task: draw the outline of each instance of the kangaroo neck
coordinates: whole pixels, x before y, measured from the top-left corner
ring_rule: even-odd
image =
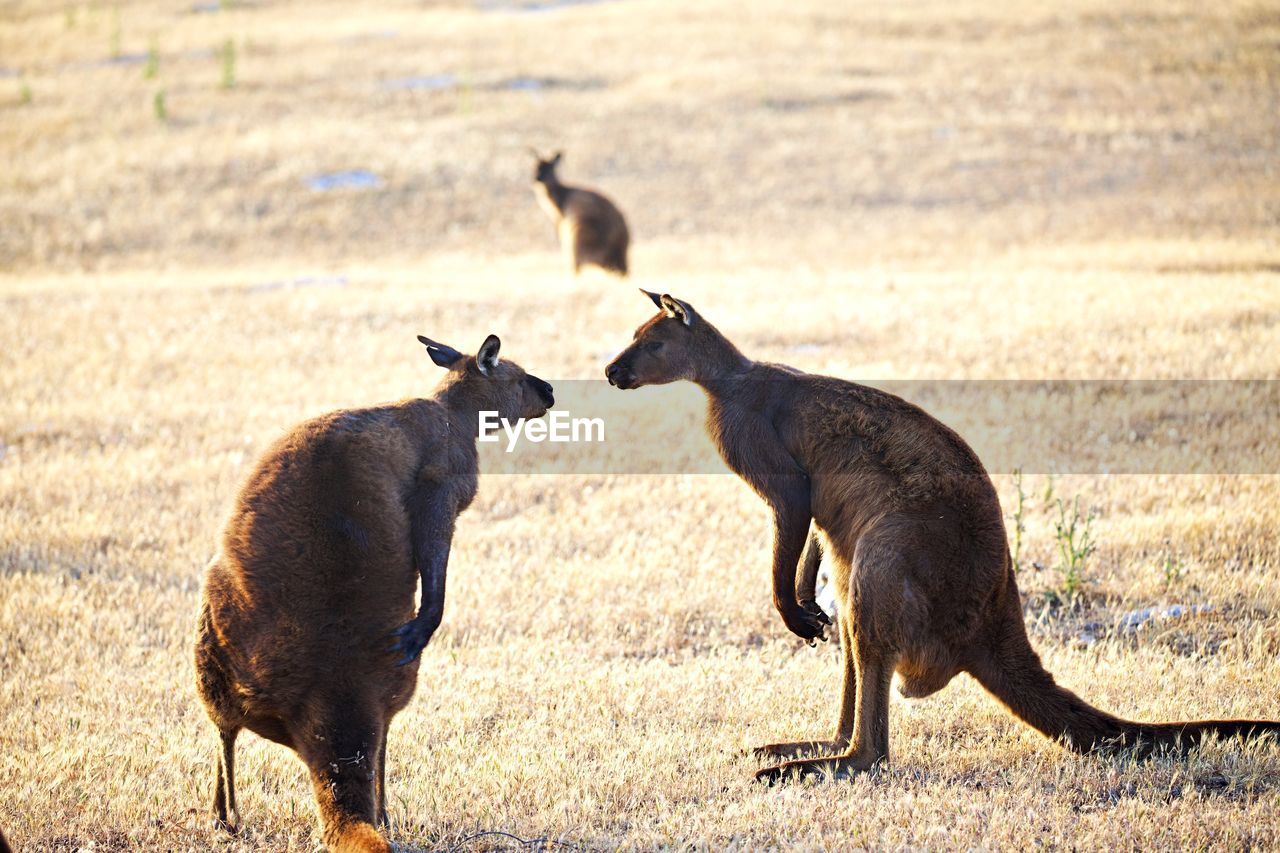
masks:
[[[470,455],[475,455],[479,431],[480,411],[489,408],[480,401],[475,400],[472,395],[465,393],[465,389],[456,384],[439,392],[435,399],[444,407],[446,414],[445,422],[451,449],[466,449]]]
[[[699,356],[694,374],[690,379],[704,390],[712,402],[727,403],[740,397],[744,388],[743,383],[751,380],[756,364],[744,355],[727,339],[717,336],[710,346],[705,346]]]
[[[547,199],[556,210],[562,213],[569,193],[569,188],[557,180],[550,182],[540,182],[540,186]]]

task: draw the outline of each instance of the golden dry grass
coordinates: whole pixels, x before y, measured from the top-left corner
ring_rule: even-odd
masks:
[[[468,349],[498,331],[506,354],[551,380],[594,378],[650,310],[627,282],[566,278],[549,228],[528,191],[527,145],[567,148],[565,174],[606,188],[633,220],[635,283],[687,297],[752,354],[851,378],[1257,378],[1279,375],[1280,263],[1276,245],[1280,14],[1266,5],[1169,3],[899,4],[612,2],[524,15],[403,1],[356,14],[347,4],[243,2],[211,14],[182,3],[71,4],[0,1],[1,73],[0,137],[0,681],[0,824],[21,849],[311,849],[316,843],[310,788],[293,754],[247,735],[240,743],[241,837],[226,840],[208,827],[215,737],[193,693],[188,650],[201,573],[230,500],[256,455],[281,430],[312,413],[426,392],[436,377],[412,338],[419,331]],[[424,655],[417,697],[391,730],[392,837],[408,847],[446,848],[489,829],[591,847],[1273,847],[1280,843],[1280,749],[1214,744],[1184,762],[1072,757],[1011,719],[966,676],[932,698],[892,705],[892,768],[856,783],[761,790],[741,748],[827,729],[836,704],[836,649],[808,649],[787,635],[768,602],[768,514],[732,476],[487,476],[456,537],[445,625]],[[1280,481],[1276,476],[1074,476],[1055,479],[1054,492],[1097,509],[1098,549],[1078,608],[1051,611],[1045,593],[1059,588],[1043,476],[1033,476],[1026,558],[1046,564],[1021,578],[1036,641],[1058,679],[1106,708],[1134,718],[1280,715]],[[1212,613],[1123,636],[1107,629],[1124,610],[1173,602],[1213,604]],[[312,193],[307,174],[368,167],[384,181],[380,189]],[[458,85],[442,91],[385,91],[380,81],[452,73]],[[222,90],[218,54],[228,38],[237,46],[236,87]],[[158,77],[136,64],[98,64],[157,45]],[[555,81],[534,94],[501,86],[523,76]],[[308,276],[345,276],[345,283],[260,287]],[[156,120],[152,97],[164,88],[169,120]],[[464,843],[479,850],[512,842],[487,835]],[[1013,483],[997,478],[1008,510]]]

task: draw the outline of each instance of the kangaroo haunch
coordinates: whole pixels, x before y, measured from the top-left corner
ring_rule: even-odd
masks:
[[[583,265],[591,264],[621,276],[628,275],[628,252],[630,237],[626,221],[616,205],[599,192],[560,183],[555,170],[564,156],[559,151],[550,159],[543,159],[533,152],[537,159],[533,186],[539,202],[555,224],[562,249],[574,273],[579,273]]]
[[[470,505],[477,488],[477,420],[482,409],[510,418],[539,418],[554,404],[551,386],[498,356],[500,341],[491,334],[474,358],[420,337],[434,362],[449,371],[430,398],[329,413],[302,423],[283,436],[259,460],[239,494],[206,577],[195,648],[197,687],[221,739],[213,806],[218,824],[232,830],[239,824],[234,785],[234,743],[241,728],[294,749],[309,769],[321,815],[325,845],[340,850],[391,850],[374,823],[386,823],[385,758],[389,723],[413,695],[420,653],[442,620],[447,562],[456,517]],[[414,616],[414,591],[421,577],[421,607]]]
[[[1280,721],[1218,720],[1153,724],[1130,722],[1101,711],[1055,683],[1028,641],[997,493],[978,457],[956,433],[914,405],[890,394],[840,379],[806,374],[789,367],[751,361],[690,306],[667,295],[647,294],[662,310],[636,331],[633,343],[606,368],[608,381],[622,390],[686,379],[703,387],[709,402],[707,428],[727,463],[769,504],[774,514],[773,591],[775,604],[787,627],[806,640],[821,636],[824,618],[811,600],[820,552],[812,540],[798,594],[796,570],[812,524],[825,536],[838,603],[844,662],[843,695],[834,739],[772,744],[755,750],[758,755],[785,758],[823,753],[834,757],[792,761],[760,771],[756,777],[771,782],[793,775],[847,775],[871,769],[888,758],[888,701],[892,675],[898,672],[903,696],[923,697],[942,689],[957,673],[968,672],[1027,724],[1080,752],[1112,747],[1148,752],[1156,748],[1187,749],[1207,734],[1247,737],[1280,732]]]

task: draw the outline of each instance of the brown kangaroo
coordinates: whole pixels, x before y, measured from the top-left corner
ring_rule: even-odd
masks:
[[[821,636],[823,620],[812,600],[812,579],[821,555],[812,542],[801,584],[809,580],[808,601],[796,591],[796,568],[812,522],[823,535],[831,557],[844,656],[843,695],[834,739],[773,744],[757,749],[756,755],[786,758],[821,753],[832,757],[793,761],[759,771],[756,778],[771,783],[794,775],[843,777],[874,768],[888,758],[888,690],[895,671],[904,697],[923,697],[942,689],[957,673],[968,672],[1024,722],[1079,753],[1105,748],[1186,750],[1207,734],[1250,737],[1280,731],[1280,721],[1222,720],[1152,724],[1125,721],[1093,707],[1055,683],[1028,641],[997,494],[978,457],[957,434],[912,404],[890,394],[840,379],[806,374],[789,367],[751,361],[686,302],[649,293],[661,311],[637,330],[632,344],[606,368],[608,381],[622,390],[686,379],[700,385],[709,398],[707,428],[727,463],[768,503],[774,513],[773,596],[787,628],[807,640]]]
[[[624,277],[628,274],[627,256],[630,238],[627,224],[620,210],[605,196],[593,190],[566,185],[559,181],[555,171],[564,154],[558,151],[551,159],[543,159],[533,151],[537,161],[534,180],[534,189],[540,204],[555,224],[560,242],[575,275],[588,263]]]
[[[194,654],[198,690],[221,739],[213,806],[218,826],[234,830],[239,824],[234,782],[234,742],[242,728],[295,750],[310,770],[327,846],[335,850],[390,851],[374,823],[386,824],[385,758],[389,723],[414,693],[419,656],[443,618],[447,564],[456,516],[468,507],[476,493],[478,412],[491,410],[508,419],[541,417],[554,402],[551,385],[498,356],[500,341],[491,334],[473,358],[419,336],[435,363],[449,370],[430,398],[328,413],[302,423],[280,438],[260,459],[242,489],[223,533],[220,551],[208,565]],[[421,578],[421,606],[414,617],[414,591]]]

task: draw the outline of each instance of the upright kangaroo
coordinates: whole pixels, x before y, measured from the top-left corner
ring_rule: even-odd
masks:
[[[605,196],[595,191],[563,184],[555,173],[564,153],[558,152],[549,160],[543,159],[534,152],[537,161],[534,180],[534,189],[540,204],[555,224],[562,248],[576,275],[584,264],[592,264],[624,277],[628,274],[627,256],[630,238],[627,224],[620,210]]]
[[[709,398],[708,430],[727,463],[769,504],[774,514],[773,596],[787,628],[807,640],[821,635],[824,620],[811,600],[819,553],[814,542],[806,559],[807,600],[797,600],[796,569],[812,522],[824,536],[832,559],[844,658],[843,695],[834,739],[773,744],[756,749],[758,755],[785,758],[822,753],[833,757],[792,761],[759,771],[757,778],[770,783],[793,775],[844,776],[871,769],[888,758],[888,690],[896,670],[904,697],[924,697],[941,689],[959,672],[968,672],[1026,723],[1080,753],[1106,747],[1187,749],[1207,733],[1248,737],[1280,731],[1280,721],[1240,720],[1145,724],[1120,719],[1093,707],[1055,683],[1028,642],[997,494],[978,457],[956,433],[913,405],[891,394],[834,378],[806,374],[784,366],[751,361],[685,302],[649,293],[661,311],[636,331],[633,343],[606,368],[608,381],[622,390],[686,379],[700,385]]]
[[[310,770],[327,846],[336,850],[390,851],[374,822],[386,823],[385,758],[389,723],[414,693],[419,655],[442,620],[447,565],[456,516],[469,506],[477,489],[478,412],[491,410],[508,419],[541,417],[554,402],[551,385],[498,356],[500,341],[491,334],[473,358],[419,336],[435,363],[449,370],[430,398],[329,413],[302,423],[280,438],[260,459],[242,489],[222,535],[221,548],[208,567],[195,644],[197,688],[221,738],[213,806],[218,825],[231,830],[238,826],[234,781],[234,742],[242,728],[295,750]],[[414,591],[421,577],[421,606],[414,617]]]

